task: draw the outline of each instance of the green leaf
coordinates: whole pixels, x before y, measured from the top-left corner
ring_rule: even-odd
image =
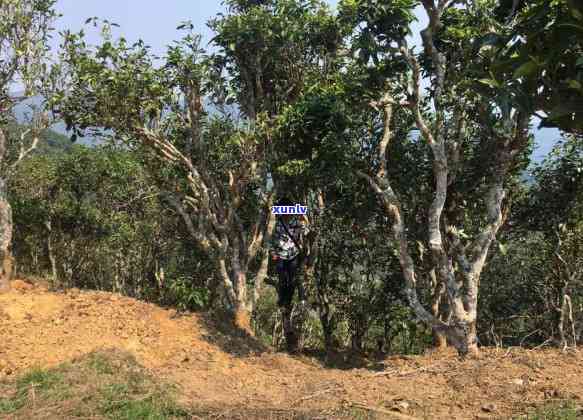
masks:
[[[497,81],[490,79],[479,79],[478,82],[489,86],[493,88],[499,88],[500,86],[500,85]]]
[[[514,78],[527,77],[531,76],[536,72],[538,68],[537,64],[532,61],[528,61],[520,66],[516,69],[513,76]]]
[[[577,9],[573,6],[571,6],[570,11],[574,17],[578,20],[583,20],[583,13]]]

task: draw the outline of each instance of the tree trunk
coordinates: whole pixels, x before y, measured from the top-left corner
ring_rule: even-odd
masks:
[[[565,329],[566,320],[568,319],[570,323],[573,340],[573,346],[576,346],[576,334],[572,312],[572,305],[570,296],[566,292],[566,285],[563,290],[562,302],[560,312],[560,319],[558,324],[558,328],[560,336],[561,345],[563,350],[569,347],[569,341],[566,334]]]
[[[441,332],[434,329],[432,334],[433,336],[433,347],[438,350],[446,349],[447,345],[447,340],[446,335]]]
[[[351,337],[351,348],[353,352],[358,353],[362,353],[363,349],[363,336],[362,331],[358,330],[359,331],[354,332]]]
[[[299,338],[298,333],[294,325],[292,317],[293,314],[291,305],[288,307],[283,307],[281,310],[282,318],[282,322],[286,345],[286,349],[290,352],[294,352],[298,350],[299,342]]]
[[[436,318],[440,318],[441,312],[442,314],[441,307],[445,290],[442,283],[438,283],[436,274],[434,269],[430,271],[430,275],[432,291],[431,314]],[[443,332],[436,328],[432,326],[432,330],[433,344],[434,348],[439,350],[447,347],[447,341],[446,336]]]
[[[11,253],[12,236],[13,230],[12,210],[6,196],[6,184],[4,179],[0,179],[0,261],[1,265],[0,270],[0,293],[10,291],[10,283],[12,272],[12,263],[13,259]]]
[[[322,327],[324,338],[324,344],[326,352],[333,350],[334,345],[334,341],[333,339],[335,323],[333,317],[329,313],[329,308],[328,310],[321,312],[319,316]]]
[[[251,329],[250,315],[249,311],[244,306],[234,310],[233,315],[233,320],[236,327],[242,331],[252,336],[254,335],[252,328]]]
[[[391,323],[389,318],[385,318],[383,321],[384,326],[383,331],[383,347],[382,351],[385,353],[390,353],[392,349]]]
[[[328,354],[334,349],[334,339],[333,337],[336,326],[336,317],[330,304],[330,300],[327,291],[327,267],[323,264],[321,264],[317,279],[315,282],[316,288],[316,305],[323,332],[325,349]]]
[[[455,347],[459,354],[463,356],[468,355],[477,355],[479,352],[477,342],[476,321],[458,321],[452,323],[452,325],[447,329],[445,334],[447,341]]]
[[[367,317],[360,314],[356,314],[356,318],[353,323],[352,327],[351,342],[351,348],[353,352],[358,353],[363,353],[364,349],[364,339],[368,331],[368,321]]]
[[[250,321],[251,319],[249,307],[247,300],[246,274],[238,268],[236,259],[233,264],[235,267],[232,272],[232,278],[228,273],[226,267],[225,260],[221,258],[219,261],[220,272],[227,297],[228,304],[228,308],[231,314],[234,326],[247,335],[254,336]]]
[[[57,264],[56,258],[54,254],[53,246],[52,241],[52,226],[50,220],[45,223],[47,230],[47,240],[46,238],[47,251],[51,267],[52,278],[53,286],[56,286],[58,281]]]
[[[333,350],[334,350],[333,331],[334,333],[331,323],[326,323],[322,322],[324,341],[325,350],[327,353]]]

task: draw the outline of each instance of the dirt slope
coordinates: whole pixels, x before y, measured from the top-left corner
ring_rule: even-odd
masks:
[[[250,339],[225,336],[216,331],[206,318],[194,315],[176,317],[173,311],[111,293],[71,291],[60,295],[16,280],[13,292],[0,296],[0,379],[15,376],[34,366],[49,367],[99,349],[115,348],[131,352],[141,364],[160,378],[177,383],[181,388],[182,402],[191,406],[236,412],[238,408],[285,410],[317,410],[323,417],[342,406],[368,406],[378,418],[419,418],[442,419],[506,418],[526,411],[549,400],[564,399],[579,400],[583,395],[583,355],[579,352],[563,353],[555,350],[485,349],[479,359],[460,360],[452,354],[407,357],[391,356],[384,361],[385,370],[359,369],[344,370],[323,368],[316,360],[303,356],[295,357],[263,350]]]

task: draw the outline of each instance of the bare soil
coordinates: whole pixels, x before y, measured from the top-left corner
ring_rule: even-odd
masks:
[[[0,380],[10,379],[34,367],[51,367],[101,349],[116,349],[130,353],[155,377],[179,385],[181,403],[193,409],[201,419],[212,413],[262,413],[293,412],[320,413],[309,418],[331,419],[339,408],[360,408],[379,418],[415,418],[438,419],[508,418],[529,412],[532,408],[558,400],[573,400],[577,405],[583,396],[583,353],[575,351],[562,352],[556,349],[527,350],[518,348],[499,349],[483,348],[479,357],[462,360],[453,352],[448,351],[420,356],[391,356],[353,368],[326,367],[316,356],[279,354],[265,348],[252,338],[225,328],[223,323],[198,314],[179,315],[174,311],[112,293],[72,290],[58,294],[17,279],[11,292],[0,296]]]

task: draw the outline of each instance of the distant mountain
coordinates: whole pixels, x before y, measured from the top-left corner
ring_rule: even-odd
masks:
[[[43,98],[40,96],[34,96],[22,102],[15,107],[14,112],[16,119],[19,124],[26,124],[30,119],[32,112],[31,106],[39,108],[43,105]],[[72,133],[66,131],[66,125],[62,122],[56,122],[51,128],[52,131],[59,134],[64,137],[70,137]],[[77,139],[78,144],[91,145],[100,143],[99,139],[89,136]],[[15,96],[19,96],[17,93]]]
[[[69,137],[50,129],[47,129],[40,133],[40,140],[35,150],[30,153],[35,154],[41,154],[43,155],[59,153],[68,151],[73,145]],[[11,122],[4,128],[6,133],[9,138],[19,138],[26,129],[26,127],[13,122]],[[17,145],[11,143],[11,146],[19,146]]]
[[[31,112],[31,105],[34,107],[40,107],[43,102],[43,98],[40,96],[35,96],[17,105],[14,110],[17,121],[21,124],[29,120]],[[99,144],[102,142],[99,138],[89,135],[78,139],[76,142],[87,145],[92,145]],[[223,112],[208,99],[204,101],[206,111],[211,115],[217,115]],[[66,131],[66,125],[62,122],[58,122],[51,127],[52,130],[65,136],[71,136],[73,133]],[[233,118],[237,118],[239,113],[238,107],[234,105],[227,105],[223,108],[225,113]],[[19,94],[14,95],[19,97]]]

